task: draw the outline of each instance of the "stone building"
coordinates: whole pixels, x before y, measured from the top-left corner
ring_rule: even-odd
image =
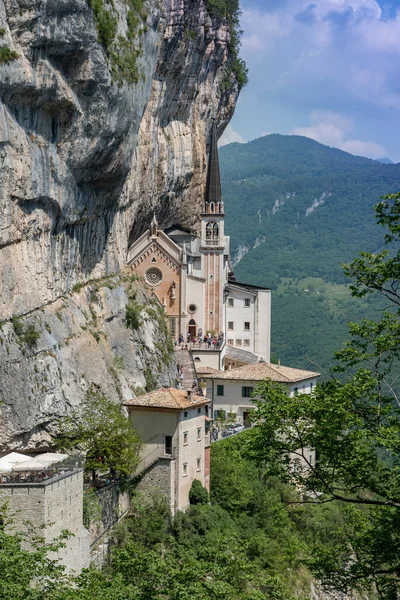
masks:
[[[49,543],[58,538],[65,529],[72,535],[64,541],[65,546],[58,551],[55,556],[66,568],[68,572],[78,573],[90,564],[90,546],[89,533],[83,525],[83,469],[77,466],[65,455],[46,453],[31,457],[12,453],[0,459],[0,506],[5,500],[7,504],[7,515],[12,521],[7,527],[10,533],[27,531],[27,523],[35,535],[43,536],[44,543]]]
[[[291,396],[299,394],[312,392],[316,385],[319,373],[268,363],[259,363],[225,371],[220,371],[206,367],[198,367],[197,374],[199,380],[206,382],[206,396],[212,399],[213,416],[214,420],[218,421],[247,424],[249,414],[254,407],[252,400],[252,395],[255,388],[261,381],[268,379],[281,384],[287,389],[287,393]]]
[[[210,434],[208,424],[209,400],[190,391],[184,391],[173,388],[162,388],[135,398],[125,403],[133,426],[139,434],[143,442],[140,460],[136,473],[142,477],[137,489],[144,491],[154,491],[158,490],[166,496],[173,513],[187,507],[189,503],[189,493],[193,480],[198,479],[209,490],[209,470]]]
[[[201,217],[200,233],[176,225],[164,231],[160,230],[155,215],[148,231],[142,234],[129,248],[127,259],[135,274],[142,277],[165,310],[172,336],[183,334],[185,340],[202,340],[209,334],[220,338],[220,343],[209,352],[207,347],[195,347],[193,355],[197,363],[222,369],[228,365],[237,366],[270,359],[270,315],[271,307],[270,290],[237,282],[232,269],[230,258],[230,239],[224,232],[225,215],[221,189],[216,127],[214,122],[212,129],[212,135],[207,174],[206,190]]]

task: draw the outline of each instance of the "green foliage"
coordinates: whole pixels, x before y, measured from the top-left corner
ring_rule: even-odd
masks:
[[[101,517],[101,505],[97,494],[95,490],[89,490],[84,493],[83,500],[83,523],[87,529],[91,523],[96,523],[100,521]]]
[[[228,46],[230,55],[226,76],[223,82],[223,92],[231,87],[230,75],[233,74],[240,90],[248,84],[248,70],[245,61],[239,57],[241,42],[242,31],[240,29],[240,9],[239,0],[206,0],[207,9],[213,18],[222,19],[227,19],[230,29],[230,41]]]
[[[62,539],[58,540],[51,544],[44,544],[42,539],[34,540],[30,550],[26,550],[26,539],[21,535],[10,535],[3,523],[7,524],[6,506],[0,506],[0,570],[1,574],[0,581],[0,599],[5,600],[54,600],[59,589],[64,586],[66,580],[64,576],[64,568],[49,557],[49,553],[62,546]]]
[[[103,4],[103,0],[90,0],[90,5],[93,11],[94,16],[98,32],[100,42],[105,48],[108,51],[116,35],[118,22],[117,18],[112,14],[110,5],[110,9],[105,8]]]
[[[221,148],[220,159],[226,214],[226,229],[233,242],[232,251],[235,256],[240,245],[250,250],[235,267],[236,279],[273,289],[274,307],[272,314],[272,349],[282,363],[303,368],[311,368],[305,354],[324,368],[328,368],[334,352],[346,340],[348,320],[358,320],[362,315],[370,319],[382,305],[376,298],[368,296],[355,300],[344,286],[348,281],[340,263],[350,263],[361,247],[370,252],[377,252],[383,246],[379,229],[374,221],[371,209],[382,192],[396,192],[400,187],[400,165],[386,165],[324,146],[310,139],[297,136],[269,135],[246,144],[233,144]],[[306,278],[314,277],[314,291],[307,293]],[[315,201],[324,202],[307,214]]]
[[[18,317],[13,315],[12,319],[12,323],[15,334],[19,337],[23,336],[24,330],[24,326],[22,320]]]
[[[69,452],[84,451],[86,455],[85,470],[90,471],[98,469],[112,469],[122,476],[128,476],[133,473],[138,463],[138,457],[140,449],[140,441],[129,420],[125,415],[121,406],[110,400],[99,391],[93,388],[87,392],[84,403],[61,421],[59,433],[55,440],[55,444],[59,449]]]
[[[26,328],[22,337],[23,341],[31,348],[35,346],[40,338],[41,335],[40,332],[36,330],[35,326],[33,324],[29,324]]]
[[[2,27],[0,27],[0,37],[3,37],[5,35],[6,31],[6,29]]]
[[[153,371],[150,367],[146,367],[144,371],[144,373],[146,384],[145,388],[146,392],[150,392],[157,388],[157,379],[153,372]]]
[[[142,323],[141,317],[141,313],[143,309],[143,306],[133,300],[130,300],[126,307],[126,311],[125,320],[126,326],[134,331],[140,327]]]
[[[400,584],[399,562],[400,536],[400,405],[394,390],[400,355],[400,296],[397,290],[400,273],[399,233],[400,229],[400,193],[385,197],[376,207],[377,221],[388,228],[384,243],[395,246],[377,254],[365,253],[345,268],[355,279],[351,289],[356,297],[375,291],[392,301],[378,322],[367,320],[350,324],[351,340],[336,354],[337,364],[335,369],[341,376],[318,386],[314,392],[289,398],[285,389],[267,380],[257,388],[257,409],[254,415],[256,423],[248,449],[264,465],[267,473],[278,475],[285,481],[293,483],[308,494],[315,508],[320,503],[336,501],[346,506],[341,527],[325,533],[332,536],[333,543],[316,545],[309,563],[315,574],[326,585],[345,592],[350,589],[368,593],[376,588],[378,597],[387,600],[396,598]],[[317,461],[313,460],[310,451],[314,447],[317,451]]]
[[[13,50],[6,46],[2,46],[0,49],[0,64],[2,63],[6,63],[10,62],[19,58],[19,56],[17,52]]]
[[[79,282],[75,284],[72,289],[72,292],[77,293],[79,293],[81,290],[85,285],[85,283],[83,282]]]
[[[118,20],[112,3],[105,7],[104,0],[90,0],[90,5],[93,10],[94,17],[98,31],[99,41],[104,47],[110,60],[112,73],[116,82],[121,83],[126,82],[131,84],[138,82],[140,74],[137,63],[137,58],[143,53],[136,43],[139,23],[146,19],[147,15],[144,9],[144,4],[143,0],[127,0],[128,9],[126,19],[127,31],[126,38],[122,36],[116,37],[118,26]]]
[[[189,501],[191,505],[207,504],[209,500],[209,495],[206,489],[199,480],[195,479],[192,483],[189,493]]]
[[[25,343],[29,348],[33,348],[37,343],[41,336],[40,332],[36,330],[35,326],[33,324],[29,324],[25,327],[22,321],[19,317],[13,316],[12,319],[13,328],[15,333],[21,342]]]

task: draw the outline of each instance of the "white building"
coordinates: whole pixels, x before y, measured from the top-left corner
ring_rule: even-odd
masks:
[[[209,400],[190,391],[183,391],[172,388],[162,388],[135,398],[125,403],[128,409],[131,422],[143,441],[143,446],[140,456],[140,461],[136,473],[144,476],[137,489],[152,492],[158,489],[162,493],[167,496],[172,512],[186,508],[189,503],[189,491],[194,479],[198,480],[209,490],[210,441],[208,413]]]
[[[219,371],[205,367],[199,368],[197,372],[199,380],[206,382],[206,395],[212,399],[213,413],[214,420],[228,421],[235,423],[248,424],[248,415],[254,407],[251,397],[254,390],[260,382],[266,379],[270,379],[285,386],[289,395],[293,395],[312,392],[316,385],[319,373],[267,363],[259,363],[225,371]]]
[[[200,234],[177,225],[161,231],[154,216],[150,229],[141,235],[128,249],[127,261],[136,275],[142,277],[165,310],[172,336],[183,334],[185,340],[202,339],[209,334],[214,338],[223,334],[223,342],[211,351],[206,344],[193,349],[193,357],[197,363],[222,369],[270,359],[270,315],[271,309],[270,290],[263,288],[236,282],[230,260],[230,238],[224,233],[224,204],[222,200],[217,142],[217,132],[215,122],[212,128],[205,197],[201,217]]]

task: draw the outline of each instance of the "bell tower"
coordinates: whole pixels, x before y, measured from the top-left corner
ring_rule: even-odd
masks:
[[[205,330],[217,334],[223,329],[223,295],[224,285],[223,274],[225,241],[224,230],[224,205],[222,200],[216,124],[214,118],[211,129],[211,139],[208,164],[205,196],[201,216],[201,238],[200,249],[203,255],[203,271],[206,282],[205,290],[204,315]]]

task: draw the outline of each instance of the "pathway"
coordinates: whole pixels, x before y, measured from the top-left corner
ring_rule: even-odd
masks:
[[[176,363],[183,367],[183,382],[182,386],[184,390],[192,389],[193,380],[196,378],[196,374],[193,362],[192,357],[189,351],[179,349],[175,349],[175,355]]]

